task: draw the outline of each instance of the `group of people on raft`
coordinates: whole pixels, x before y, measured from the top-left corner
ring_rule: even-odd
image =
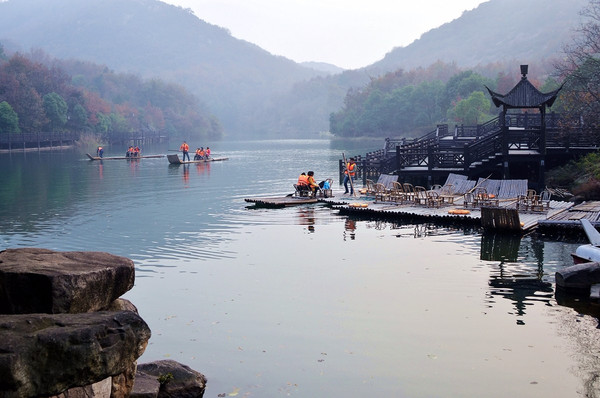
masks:
[[[194,156],[194,160],[208,160],[210,157],[211,151],[209,147],[206,148],[206,150],[202,147],[198,147],[200,148],[197,148]],[[178,150],[182,151],[183,161],[185,161],[187,156],[187,160],[190,161],[189,150],[189,145],[184,141]]]
[[[312,197],[316,197],[318,190],[327,190],[331,189],[330,182],[332,180],[324,180],[317,184],[315,180],[313,171],[309,171],[306,173],[302,172],[298,179],[296,186],[298,191],[302,192],[303,191],[309,192]],[[343,184],[345,188],[345,194],[354,194],[354,182],[357,170],[356,159],[351,157],[350,160],[346,163],[345,167]]]
[[[325,180],[320,182],[321,183],[316,183],[313,170],[306,173],[302,172],[298,179],[296,186],[299,191],[305,191],[309,192],[312,197],[316,197],[318,191],[324,189],[331,189],[329,181]]]
[[[141,151],[141,149],[137,146],[129,146],[125,156],[128,158],[131,158],[140,157]]]

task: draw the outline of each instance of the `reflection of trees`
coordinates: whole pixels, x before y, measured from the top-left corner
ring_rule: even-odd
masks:
[[[37,225],[50,220],[55,220],[57,213],[64,213],[64,209],[73,206],[81,192],[86,190],[88,178],[83,175],[91,168],[64,167],[64,162],[53,158],[57,155],[33,153],[21,155],[26,157],[26,161],[5,156],[0,161],[0,186],[3,186],[0,190],[0,224],[5,228],[18,228],[23,231],[35,231]],[[72,161],[69,156],[65,156],[68,161]],[[47,155],[51,159],[45,159]]]

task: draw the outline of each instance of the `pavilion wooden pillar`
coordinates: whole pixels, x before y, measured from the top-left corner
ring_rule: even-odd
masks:
[[[500,117],[502,132],[502,179],[510,179],[509,160],[509,126],[506,122],[507,108],[504,104]]]
[[[540,154],[539,167],[539,178],[538,180],[540,193],[545,187],[545,171],[546,149],[546,108],[545,104],[540,107],[541,122],[540,131],[540,146],[539,150]]]

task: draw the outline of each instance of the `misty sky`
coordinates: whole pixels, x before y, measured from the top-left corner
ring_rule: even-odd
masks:
[[[297,62],[312,61],[327,62],[344,68],[353,69],[375,63],[395,47],[408,45],[427,31],[460,17],[464,11],[473,9],[486,0],[428,0],[406,1],[374,0],[367,1],[353,0],[162,0],[168,3],[192,9],[197,17],[205,21],[228,29],[234,37],[254,43],[275,55],[282,55]]]

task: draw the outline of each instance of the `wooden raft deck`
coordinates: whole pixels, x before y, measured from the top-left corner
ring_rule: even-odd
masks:
[[[306,204],[313,204],[319,201],[317,198],[300,197],[288,196],[282,197],[275,197],[253,198],[248,198],[244,199],[246,202],[253,203],[258,206],[267,207],[282,207],[299,205]]]
[[[540,226],[549,227],[580,228],[580,222],[579,220],[584,218],[589,220],[592,225],[600,227],[600,201],[588,201],[590,202],[585,202],[572,206],[565,211],[554,214],[546,218],[546,220],[540,221]]]
[[[459,222],[470,224],[482,225],[482,213],[489,209],[502,213],[503,211],[516,214],[520,223],[519,230],[524,231],[534,230],[542,222],[553,217],[557,217],[571,207],[573,203],[554,201],[550,201],[550,209],[545,211],[517,211],[516,206],[517,199],[500,199],[499,206],[491,208],[469,208],[470,214],[450,214],[448,210],[457,209],[464,209],[463,196],[456,196],[453,204],[445,204],[437,208],[409,203],[401,204],[390,202],[376,202],[369,195],[362,195],[354,197],[336,195],[332,198],[320,198],[319,202],[324,202],[339,210],[343,214],[352,214],[369,217],[373,217],[407,219],[416,218],[424,220],[437,221]],[[367,207],[355,207],[354,204],[362,204],[367,203]],[[598,222],[600,225],[600,203],[599,201],[598,216]]]

